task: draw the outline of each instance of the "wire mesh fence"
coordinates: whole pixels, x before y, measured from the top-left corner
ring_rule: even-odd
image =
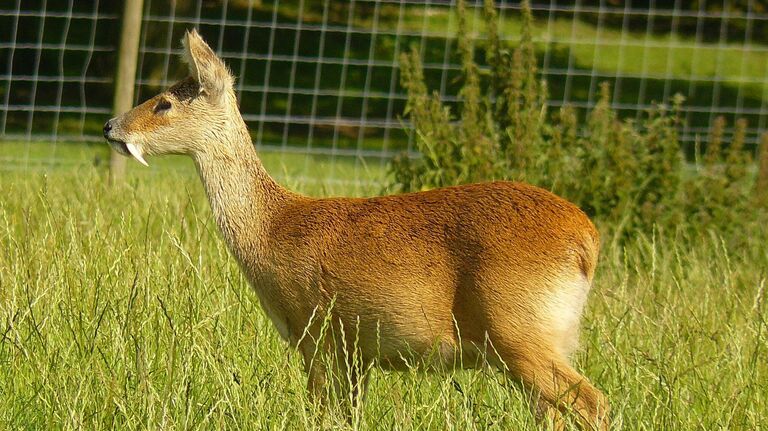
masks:
[[[135,97],[138,104],[186,74],[178,55],[184,30],[196,27],[237,75],[236,88],[244,117],[260,150],[300,153],[335,166],[343,164],[354,169],[332,173],[330,180],[359,180],[360,171],[381,170],[394,154],[411,149],[412,139],[403,116],[406,96],[398,81],[398,55],[416,45],[423,56],[427,84],[450,103],[458,103],[460,62],[456,51],[455,0],[320,0],[181,0],[169,1],[145,0]],[[609,82],[613,90],[612,105],[625,118],[635,118],[678,92],[686,97],[681,139],[689,148],[696,140],[706,143],[710,123],[721,114],[732,125],[737,117],[749,120],[747,143],[753,145],[766,125],[766,78],[768,74],[768,14],[762,1],[617,1],[603,0],[567,2],[532,1],[535,23],[533,31],[543,77],[549,82],[550,106],[570,105],[585,111],[596,103],[600,82]],[[68,166],[66,151],[76,143],[101,141],[101,124],[110,117],[113,78],[120,27],[120,5],[115,2],[59,0],[5,1],[0,8],[0,163],[3,168]],[[521,20],[519,2],[499,2],[502,36],[511,45],[518,43]],[[483,46],[482,2],[469,2],[469,29]]]

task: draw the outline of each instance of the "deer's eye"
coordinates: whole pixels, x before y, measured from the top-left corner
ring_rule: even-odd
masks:
[[[165,99],[161,99],[156,105],[153,111],[157,114],[163,113],[169,110],[172,106],[171,102]]]

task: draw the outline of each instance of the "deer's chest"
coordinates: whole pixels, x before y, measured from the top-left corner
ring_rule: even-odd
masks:
[[[259,294],[257,289],[257,294],[259,297],[261,306],[265,313],[277,330],[281,338],[286,341],[289,341],[290,337],[290,328],[288,322],[288,317],[284,311],[276,304],[270,298],[266,298],[264,294]]]

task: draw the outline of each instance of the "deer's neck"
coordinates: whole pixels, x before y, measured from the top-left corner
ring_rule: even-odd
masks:
[[[195,160],[197,168],[209,200],[216,222],[231,250],[240,263],[250,266],[264,256],[265,250],[266,233],[271,219],[285,202],[293,195],[275,182],[267,173],[257,155],[247,131],[243,130],[228,138],[230,142],[222,142],[218,148],[208,153],[196,155]]]

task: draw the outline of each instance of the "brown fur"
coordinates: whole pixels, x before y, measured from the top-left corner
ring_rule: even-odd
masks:
[[[238,111],[229,72],[195,31],[185,37],[186,56],[192,77],[111,122],[110,143],[132,143],[144,154],[187,153],[194,158],[221,232],[281,335],[302,352],[309,377],[308,388],[321,397],[330,382],[342,393],[364,391],[367,364],[375,362],[387,369],[402,369],[412,365],[434,368],[472,367],[484,360],[517,378],[537,397],[539,412],[557,427],[563,427],[562,411],[573,410],[582,427],[607,429],[606,398],[568,363],[578,338],[578,322],[594,273],[599,248],[598,233],[584,213],[570,203],[542,189],[521,183],[499,182],[445,188],[424,192],[364,199],[337,198],[315,199],[291,193],[272,180],[261,165]],[[159,114],[153,110],[161,98],[171,101],[174,108]],[[335,362],[318,361],[318,353],[336,355]],[[363,366],[354,369],[346,361],[353,355]],[[351,374],[351,379],[339,378],[337,373]],[[323,334],[323,323],[329,324],[329,333]]]

